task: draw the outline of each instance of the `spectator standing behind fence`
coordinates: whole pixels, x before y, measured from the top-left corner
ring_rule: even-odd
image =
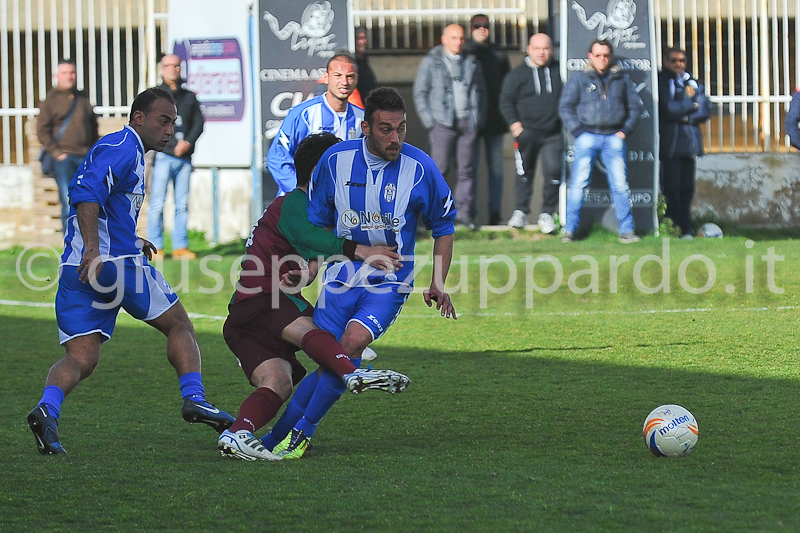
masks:
[[[500,108],[515,139],[515,160],[517,173],[515,209],[508,222],[509,226],[521,228],[527,225],[527,216],[529,212],[537,159],[541,156],[544,179],[543,204],[538,220],[539,230],[548,235],[557,229],[553,215],[557,211],[564,156],[564,143],[561,120],[558,113],[559,100],[563,87],[558,64],[551,61],[551,40],[546,34],[538,33],[530,38],[524,63],[510,73],[503,84],[500,100]]]
[[[797,149],[800,149],[800,87],[795,89],[785,121],[784,127],[789,137],[790,144]]]
[[[355,29],[355,57],[357,65],[358,78],[357,87],[362,102],[365,101],[370,92],[377,86],[377,79],[375,74],[370,65],[366,50],[367,48],[367,31],[363,26]]]
[[[627,74],[614,64],[613,47],[610,41],[595,39],[590,46],[588,57],[589,61],[583,71],[577,72],[569,79],[564,88],[559,111],[566,128],[575,137],[574,158],[567,196],[567,216],[562,237],[563,243],[573,242],[578,225],[585,192],[589,187],[592,168],[598,156],[605,167],[619,229],[619,241],[624,244],[636,243],[641,239],[635,234],[630,192],[626,174],[626,157],[627,151],[625,139],[632,131],[641,113],[642,103],[634,85]]]
[[[477,173],[480,156],[480,144],[483,139],[489,176],[489,225],[500,224],[503,181],[503,162],[502,157],[503,137],[508,131],[508,127],[499,111],[499,102],[502,83],[510,68],[509,55],[490,40],[490,22],[485,14],[477,14],[470,20],[471,38],[464,47],[467,54],[475,56],[481,64],[487,88],[487,116],[485,126],[478,134],[475,146],[473,164],[473,183],[477,182]]]
[[[76,88],[76,71],[74,61],[62,58],[57,65],[56,76],[57,86],[49,91],[39,107],[40,113],[37,122],[37,137],[43,148],[54,160],[53,176],[58,186],[61,214],[62,230],[66,229],[66,224],[69,212],[68,187],[75,172],[92,146],[99,139],[97,118],[87,96]]]
[[[196,94],[184,87],[184,81],[181,77],[181,58],[173,54],[163,56],[159,65],[163,83],[160,88],[170,93],[175,100],[178,112],[174,135],[163,152],[156,153],[153,169],[147,233],[147,237],[162,254],[163,246],[163,209],[169,183],[173,182],[175,211],[172,235],[172,257],[194,259],[197,255],[189,250],[187,226],[190,185],[190,178],[192,170],[191,157],[194,152],[196,142],[203,130],[204,120]]]
[[[455,195],[458,216],[457,223],[475,230],[474,213],[470,213],[473,201],[473,154],[477,132],[482,128],[486,118],[486,85],[481,65],[474,56],[462,54],[465,30],[457,24],[451,24],[445,27],[441,38],[442,44],[434,47],[421,61],[414,84],[413,93],[417,111],[424,126],[429,130],[430,154],[443,176],[454,162],[457,176]]]
[[[670,48],[665,52],[663,68],[659,74],[659,113],[661,180],[661,188],[667,203],[666,217],[670,218],[680,229],[683,238],[693,238],[693,231],[691,225],[691,206],[694,194],[696,158],[704,154],[702,132],[699,125],[709,119],[712,107],[704,92],[704,87],[686,71],[686,56],[684,51],[678,48]]]

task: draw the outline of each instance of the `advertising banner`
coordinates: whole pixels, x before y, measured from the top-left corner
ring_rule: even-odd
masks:
[[[657,226],[656,206],[658,198],[658,116],[656,68],[658,64],[652,40],[654,34],[652,8],[652,0],[560,0],[560,62],[563,76],[566,81],[571,75],[584,69],[588,62],[589,46],[594,39],[605,39],[613,44],[617,64],[628,73],[643,103],[642,113],[632,134],[627,137],[627,176],[631,194],[636,232],[651,233]],[[590,189],[585,196],[581,218],[581,228],[598,221],[616,230],[617,225],[604,168],[598,159],[593,171]],[[570,138],[567,151],[567,162],[571,165],[574,140]]]
[[[260,0],[260,46],[261,120],[264,136],[264,155],[290,108],[314,96],[315,89],[324,74],[327,61],[336,51],[349,49],[349,32],[347,10],[347,0],[306,1],[288,2],[284,0]]]
[[[213,0],[170,0],[168,7],[168,50],[182,57],[181,72],[186,81],[186,87],[196,93],[205,119],[204,131],[197,143],[192,163],[198,167],[251,167],[253,153],[253,118],[249,35],[250,5],[249,0],[225,0],[224,13],[220,13],[220,2]]]

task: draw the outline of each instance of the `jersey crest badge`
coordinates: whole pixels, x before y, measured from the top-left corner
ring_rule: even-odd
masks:
[[[388,183],[384,188],[384,198],[386,202],[391,203],[395,199],[396,193],[396,187],[393,183]]]

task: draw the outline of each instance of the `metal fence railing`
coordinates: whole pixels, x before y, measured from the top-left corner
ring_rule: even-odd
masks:
[[[86,89],[99,114],[109,116],[125,114],[135,94],[156,82],[156,54],[165,46],[167,0],[0,0],[0,164],[26,164],[24,122],[38,114],[37,106],[52,84],[52,72],[59,57],[73,57],[77,62],[78,86]],[[782,124],[794,86],[800,86],[800,50],[797,46],[800,27],[795,20],[800,11],[800,0],[654,0],[656,43],[659,53],[664,46],[677,45],[687,50],[690,71],[703,82],[715,107],[713,119],[704,127],[708,151],[755,152],[789,150]],[[547,27],[547,0],[353,0],[354,23],[368,29],[369,46],[375,54],[420,53],[437,44],[443,26],[453,21],[465,25],[471,16],[479,12],[489,15],[495,40],[506,49],[524,51],[529,34]]]
[[[165,20],[156,20],[156,12],[165,12],[167,0],[0,0],[0,80],[0,164],[25,164],[24,122],[38,114],[38,104],[53,85],[53,73],[60,57],[71,58],[76,62],[77,87],[86,90],[97,114],[108,117],[127,114],[129,106],[136,94],[157,81],[155,69],[157,41]]]

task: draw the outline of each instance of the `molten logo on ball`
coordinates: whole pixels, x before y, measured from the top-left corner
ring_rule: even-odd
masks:
[[[657,408],[650,413],[644,422],[643,435],[645,443],[653,454],[659,457],[680,457],[688,455],[696,446],[699,435],[698,425],[693,415],[683,407],[676,405],[665,405]]]

